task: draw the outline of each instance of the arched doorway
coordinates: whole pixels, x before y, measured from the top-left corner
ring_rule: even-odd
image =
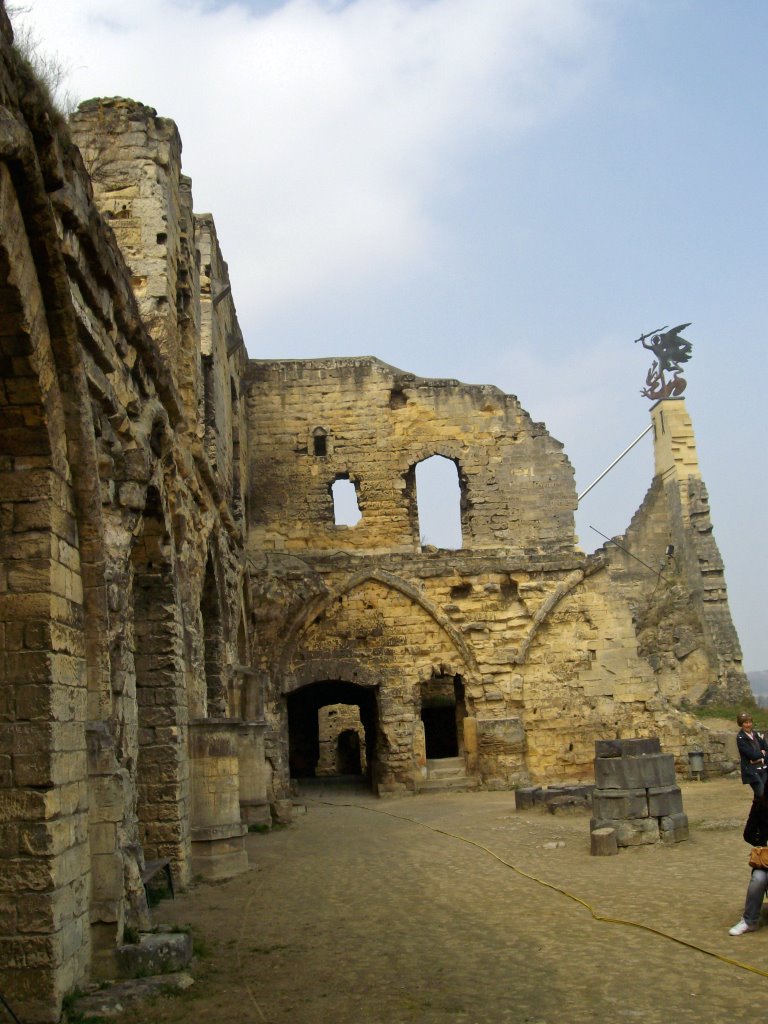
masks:
[[[336,776],[363,776],[367,768],[367,760],[364,728],[361,719],[359,706],[355,704],[335,704],[322,707],[318,712],[319,756],[315,774],[319,776],[331,777]]]
[[[290,776],[292,780],[354,776],[363,779],[370,785],[375,775],[376,752],[378,733],[378,710],[375,689],[339,680],[327,680],[306,685],[287,695]],[[331,721],[333,710],[343,726],[334,731]],[[322,746],[332,743],[331,749],[323,751]],[[328,723],[323,725],[323,737],[321,741],[321,723]],[[355,719],[362,725],[361,729],[356,727]]]

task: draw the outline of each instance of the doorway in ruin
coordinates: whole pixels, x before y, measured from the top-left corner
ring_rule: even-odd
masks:
[[[367,758],[365,744],[365,733],[358,705],[336,704],[323,707],[318,710],[319,755],[315,775],[320,776],[363,776],[367,768]]]
[[[378,710],[375,690],[340,680],[329,680],[305,685],[287,696],[290,777],[294,780],[356,778],[371,784],[374,774],[378,728]]]
[[[463,721],[466,716],[466,708],[463,681],[459,675],[451,676],[444,675],[435,677],[420,685],[421,709],[421,719],[424,727],[426,756],[428,760],[434,760],[464,756]]]
[[[336,767],[339,775],[362,775],[364,771],[363,760],[365,756],[364,749],[361,745],[359,734],[354,729],[345,729],[338,735],[336,743]]]

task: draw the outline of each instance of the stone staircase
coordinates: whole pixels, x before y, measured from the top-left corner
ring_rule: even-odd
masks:
[[[438,759],[426,759],[427,777],[421,780],[418,787],[418,792],[454,792],[475,789],[479,786],[476,778],[467,776],[463,757],[450,757]]]

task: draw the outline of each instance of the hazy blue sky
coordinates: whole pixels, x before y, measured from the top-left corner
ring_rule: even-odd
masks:
[[[372,354],[421,375],[495,384],[514,395],[565,444],[581,491],[648,424],[648,402],[639,395],[650,359],[632,340],[655,327],[693,321],[686,335],[694,344],[686,395],[747,669],[768,669],[768,641],[762,587],[768,568],[765,436],[768,44],[767,0],[277,0],[235,4],[154,0],[32,0],[29,19],[42,43],[70,66],[69,88],[78,99],[121,94],[145,102],[178,123],[197,210],[214,214],[249,352],[257,358]],[[654,473],[648,437],[582,503],[577,526],[583,549],[624,531]]]

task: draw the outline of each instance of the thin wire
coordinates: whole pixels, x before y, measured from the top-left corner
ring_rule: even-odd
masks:
[[[578,504],[618,463],[653,427],[653,423],[650,423],[644,430],[603,472],[582,492],[577,497]]]
[[[479,842],[413,818],[380,809],[376,807],[316,800],[315,802],[335,806],[343,806],[356,808],[382,814],[420,826],[436,833],[450,837],[482,850],[493,858],[519,875],[553,891],[560,893],[586,909],[595,921],[620,925],[639,929],[669,940],[700,953],[710,956],[723,962],[766,978],[768,978],[768,972],[713,951],[654,927],[643,923],[599,913],[585,900],[562,887],[527,872],[506,860]]]

